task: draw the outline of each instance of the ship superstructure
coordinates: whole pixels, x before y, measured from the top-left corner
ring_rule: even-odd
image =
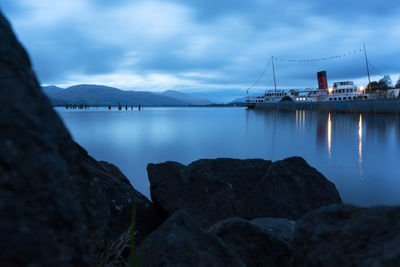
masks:
[[[358,87],[351,81],[334,82],[332,87],[328,87],[326,71],[322,71],[317,73],[318,79],[318,88],[312,89],[308,89],[270,90],[266,90],[263,96],[246,97],[246,103],[249,108],[255,107],[256,103],[271,103],[285,101],[308,102],[317,102],[340,101],[367,100],[366,99],[376,98],[377,96],[367,93],[364,87]]]

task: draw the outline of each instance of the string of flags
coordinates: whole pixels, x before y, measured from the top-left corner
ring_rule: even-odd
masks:
[[[381,73],[383,72],[378,71],[380,70],[378,69],[368,60],[368,64],[372,70],[380,76],[385,76]]]
[[[308,58],[298,59],[288,58],[274,57],[274,60],[283,62],[296,63],[304,63],[317,62],[321,62],[325,61],[341,59],[342,58],[355,55],[363,52],[363,50],[361,49],[356,49],[358,50],[349,51],[349,52],[336,55],[327,57],[315,58]]]
[[[272,61],[272,58],[270,58],[264,69],[257,79],[246,89],[246,93],[248,94],[248,91],[257,85],[260,81],[266,72],[270,65]]]
[[[297,59],[293,58],[271,57],[269,60],[264,69],[257,79],[245,90],[248,95],[248,91],[254,87],[260,82],[267,70],[271,64],[272,60],[276,61],[294,63],[306,63],[321,62],[341,59],[347,57],[353,56],[358,54],[363,53],[364,49],[355,49],[357,50],[350,51],[346,53],[339,54],[332,56],[323,57],[317,58],[307,58]],[[383,76],[382,72],[378,69],[369,61],[368,60],[368,64],[372,70],[380,76]]]

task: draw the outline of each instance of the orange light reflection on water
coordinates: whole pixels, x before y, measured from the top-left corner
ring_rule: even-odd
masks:
[[[332,128],[331,117],[331,113],[329,113],[328,116],[328,150],[329,160],[331,157],[331,134]]]
[[[359,162],[360,176],[362,180],[363,178],[363,173],[362,164],[363,160],[362,155],[362,135],[363,131],[362,126],[362,114],[360,114],[358,127],[359,127],[358,133],[359,137],[359,143],[358,150],[359,158]]]
[[[362,163],[362,114],[360,114],[359,123],[359,129],[358,133],[359,137],[359,162]]]

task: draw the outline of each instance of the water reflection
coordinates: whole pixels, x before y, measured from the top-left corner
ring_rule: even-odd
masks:
[[[58,111],[75,139],[96,158],[114,163],[124,172],[138,190],[149,196],[149,185],[145,166],[150,162],[177,161],[185,164],[200,158],[232,157],[239,158],[260,158],[278,160],[291,156],[301,156],[336,184],[344,202],[360,205],[391,204],[400,204],[400,128],[399,117],[386,115],[327,113],[299,110],[295,112],[263,111],[248,110],[240,108],[148,108],[141,112],[112,112],[102,109],[77,112],[71,112],[61,108]]]
[[[358,148],[359,156],[359,162],[360,178],[363,179],[362,161],[362,130],[363,132],[362,125],[362,114],[360,114],[359,121],[359,128],[358,132],[359,138],[359,144]]]
[[[328,116],[328,151],[329,159],[331,159],[331,138],[332,126],[331,117],[331,113],[329,113]]]
[[[304,131],[306,119],[306,111],[304,110],[297,110],[295,111],[296,117],[296,130],[299,130]]]
[[[359,122],[358,126],[359,125],[358,133],[359,139],[359,162],[362,163],[362,114],[360,114]]]
[[[399,117],[395,115],[368,114],[324,113],[313,111],[298,110],[294,112],[268,112],[260,111],[258,116],[264,116],[266,125],[274,118],[278,122],[275,129],[276,135],[275,151],[283,151],[280,155],[300,155],[304,157],[330,179],[334,181],[339,188],[345,201],[366,205],[377,203],[376,199],[383,199],[392,203],[400,203],[400,168],[398,162],[400,158],[400,124]],[[284,133],[290,129],[291,122],[296,130],[288,134]],[[394,194],[398,194],[398,202],[393,201]],[[263,132],[267,136],[269,132]],[[358,180],[361,184],[354,182]],[[295,117],[295,121],[290,120]],[[389,195],[384,195],[389,192]]]

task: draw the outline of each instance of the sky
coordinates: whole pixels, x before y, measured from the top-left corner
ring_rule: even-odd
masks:
[[[205,97],[216,102],[226,102],[246,95],[247,89],[258,80],[256,84],[248,90],[250,94],[258,94],[274,86],[270,58],[274,55],[277,87],[284,89],[317,87],[316,72],[326,69],[329,84],[342,80],[354,80],[359,86],[367,84],[367,75],[363,47],[365,42],[371,69],[372,80],[379,80],[383,74],[390,74],[394,84],[400,75],[400,0],[365,0],[361,1],[347,0],[284,0],[276,1],[256,0],[204,1],[184,0],[142,1],[120,0],[0,0],[0,8],[10,21],[18,37],[29,53],[35,70],[42,85],[56,85],[64,88],[75,84],[99,84],[116,87],[125,90],[137,90],[154,91],[177,90],[197,96]],[[304,59],[308,62],[288,62],[288,59]],[[320,60],[340,55],[331,60]]]

